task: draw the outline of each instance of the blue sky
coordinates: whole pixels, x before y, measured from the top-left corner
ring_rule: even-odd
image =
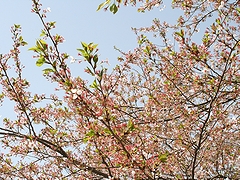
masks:
[[[96,12],[98,5],[105,0],[73,0],[69,1],[63,0],[40,0],[44,8],[51,7],[51,12],[47,14],[47,18],[46,21],[56,21],[56,29],[52,32],[62,35],[66,41],[60,46],[60,50],[69,54],[77,58],[77,53],[76,48],[80,48],[80,42],[83,41],[87,43],[92,42],[99,44],[100,60],[108,59],[111,66],[117,64],[117,57],[121,55],[112,47],[115,46],[124,51],[128,51],[133,49],[137,46],[136,35],[132,32],[131,27],[137,27],[135,28],[150,26],[154,18],[158,18],[162,21],[164,20],[174,22],[178,15],[174,16],[174,11],[169,11],[171,5],[167,5],[166,9],[160,12],[159,9],[144,13],[139,13],[135,7],[124,7],[120,8],[118,13],[114,15],[110,12],[100,11]],[[28,42],[28,46],[21,48],[21,60],[26,67],[26,68],[23,74],[30,82],[32,86],[31,86],[30,90],[36,93],[44,93],[48,94],[53,93],[53,86],[42,77],[42,68],[36,67],[35,62],[37,60],[32,58],[33,52],[28,51],[29,48],[35,45],[36,38],[38,39],[42,29],[42,25],[38,17],[33,13],[31,13],[31,0],[6,0],[0,2],[1,9],[0,14],[1,29],[0,34],[0,53],[7,53],[12,47],[10,28],[13,24],[20,24],[22,27],[22,33],[24,40]],[[8,116],[12,117],[13,113],[13,104],[6,101],[3,107],[0,107],[0,115],[3,117]],[[84,75],[83,70],[84,67],[74,65],[73,68],[75,75],[80,75],[86,79],[89,77]]]

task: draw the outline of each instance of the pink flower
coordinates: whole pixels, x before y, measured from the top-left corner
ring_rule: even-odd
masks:
[[[83,94],[82,93],[82,91],[81,90],[73,89],[71,90],[73,97],[73,99],[77,99],[79,95]]]
[[[49,6],[46,10],[46,12],[51,12],[51,10]]]
[[[74,57],[70,56],[69,55],[70,60],[71,58],[70,63],[74,63],[76,60]]]
[[[219,7],[218,6],[218,10],[221,10],[224,6],[225,3],[223,2],[225,1],[221,1],[221,3]]]

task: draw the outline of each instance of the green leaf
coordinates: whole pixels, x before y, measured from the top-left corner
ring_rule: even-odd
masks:
[[[43,70],[43,73],[46,74],[53,72],[54,72],[54,70],[50,68],[47,68]]]
[[[22,46],[27,45],[27,42],[24,41],[22,36],[20,36],[19,39],[19,41]]]
[[[88,44],[84,43],[86,42],[81,42],[82,46],[86,52],[88,49]]]
[[[98,54],[94,55],[93,60],[95,64],[98,62],[98,55],[96,55]]]
[[[5,161],[7,164],[11,164],[12,162],[10,158],[6,158]]]
[[[21,27],[22,26],[18,24],[14,24],[14,27],[17,29]]]
[[[142,8],[138,8],[138,10],[137,11],[141,13],[145,13],[145,10]]]
[[[103,69],[102,68],[99,74],[99,76],[102,80],[102,77],[105,70],[106,72],[106,68]]]
[[[106,134],[111,135],[112,135],[111,131],[107,128],[106,128],[103,130]]]
[[[99,45],[97,44],[95,44],[92,46],[94,50],[95,49],[97,49],[95,48]]]
[[[27,45],[28,43],[24,41],[22,41],[21,44],[23,46]]]
[[[94,130],[91,129],[85,136],[91,137],[95,135],[95,134]]]
[[[163,154],[161,154],[160,153],[158,157],[161,162],[165,163],[167,160],[169,153],[167,152]]]
[[[118,6],[117,8],[116,4],[112,4],[110,7],[110,11],[114,14],[118,11]]]
[[[44,50],[48,49],[47,48],[47,43],[43,40],[41,39],[38,41],[43,49]]]
[[[237,7],[236,9],[238,12],[239,14],[240,12],[240,8]]]
[[[64,83],[64,85],[68,86],[66,87],[71,87],[72,85],[72,83],[68,80],[67,79]]]
[[[182,178],[182,176],[178,174],[176,176],[177,180],[183,179]]]
[[[95,79],[92,84],[92,85],[89,86],[92,88],[93,88],[97,89],[98,87],[98,85],[96,79]]]
[[[89,58],[89,54],[86,50],[82,49],[76,49],[81,53],[81,57],[82,55],[88,62]]]
[[[1,99],[5,96],[4,95],[2,92],[0,95],[0,99]]]
[[[91,53],[95,50],[98,45],[98,44],[89,43],[88,47],[89,53]]]
[[[106,1],[102,3],[98,6],[97,11],[98,11],[104,7],[105,5],[110,4],[111,0],[106,0]]]
[[[130,120],[129,119],[127,126],[129,131],[133,131],[135,129],[134,126],[133,122]]]
[[[182,29],[181,28],[180,32],[183,38],[184,34],[184,30]]]
[[[146,49],[142,50],[149,55],[151,54],[150,51],[150,46],[146,46]]]
[[[138,39],[138,44],[141,45],[145,42],[146,42],[147,37],[145,35],[141,35],[139,41]]]
[[[42,55],[36,62],[36,64],[39,68],[41,66],[46,62],[44,57]]]
[[[179,32],[175,32],[175,34],[181,37],[181,33]]]
[[[42,30],[40,36],[41,37],[46,35],[46,34],[45,30]]]
[[[185,126],[181,123],[179,126],[180,129],[183,129],[184,127]]]
[[[55,21],[53,22],[49,22],[49,26],[51,27],[55,26],[56,22]]]
[[[41,52],[41,51],[38,47],[34,46],[30,48],[27,50],[31,50],[37,52]]]
[[[49,132],[53,135],[55,135],[57,132],[57,130],[55,129],[50,129]]]
[[[143,63],[147,63],[148,61],[145,57],[143,60]]]
[[[182,28],[180,31],[181,32],[175,32],[175,34],[183,38],[184,36],[184,32]]]
[[[86,51],[82,49],[76,49],[82,53],[80,54],[86,53]]]
[[[69,55],[66,53],[63,54],[63,59],[65,59],[69,58]]]
[[[19,38],[19,41],[23,41],[23,37],[21,35]]]
[[[98,7],[97,10],[98,12],[101,8],[102,10],[102,6],[103,8],[106,4],[106,2],[101,3]]]
[[[83,141],[85,144],[90,138],[91,140],[91,136],[92,138],[95,134],[94,130],[90,129],[91,130],[87,133],[86,133],[84,138]]]
[[[118,8],[114,3],[114,9],[113,14],[116,14],[118,10]]]
[[[167,80],[163,82],[165,83],[164,84],[170,85],[171,83],[171,81]]]

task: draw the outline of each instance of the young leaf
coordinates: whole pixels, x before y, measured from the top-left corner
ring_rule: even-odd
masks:
[[[118,6],[117,8],[116,4],[112,4],[110,7],[110,11],[114,14],[118,11]]]
[[[44,50],[48,49],[47,48],[47,43],[43,40],[41,39],[38,41],[43,49]]]
[[[95,48],[99,45],[97,44],[93,44],[92,48],[93,46],[93,49],[97,49]]]
[[[42,56],[36,61],[36,65],[39,67],[42,66],[45,62],[45,58]]]
[[[93,88],[97,89],[98,87],[98,85],[96,80],[96,78],[90,86],[92,88]]]
[[[158,158],[159,158],[160,161],[164,163],[168,161],[167,160],[169,153],[167,152],[163,154],[159,154]]]
[[[236,9],[238,12],[239,14],[240,12],[240,8],[237,7]]]
[[[133,131],[134,129],[134,125],[132,121],[130,120],[129,119],[127,126],[129,131]]]
[[[106,0],[106,1],[102,3],[98,6],[97,11],[98,11],[104,7],[105,5],[110,4],[111,0]]]
[[[50,68],[47,68],[42,71],[44,72],[42,73],[47,74],[51,72],[54,72],[54,70]]]
[[[28,44],[27,42],[23,41],[21,41],[21,45],[24,46]]]
[[[81,55],[86,54],[86,51],[82,49],[76,49],[81,52]]]
[[[57,132],[57,130],[55,129],[51,129],[49,130],[52,135],[55,135]]]
[[[93,58],[94,63],[96,64],[98,61],[98,55],[96,53]]]
[[[14,24],[14,27],[17,29],[21,27],[22,26],[18,24]]]
[[[46,35],[46,34],[45,30],[42,30],[40,35],[41,37]]]
[[[86,52],[88,49],[88,44],[84,43],[86,42],[81,42],[82,46]]]
[[[107,128],[106,127],[103,131],[108,135],[112,135],[111,131]]]
[[[85,136],[91,137],[95,135],[95,134],[94,130],[91,129]]]
[[[41,50],[36,46],[34,46],[28,49],[29,50],[36,52],[41,52]]]
[[[88,140],[92,139],[90,138],[92,137],[96,134],[95,133],[93,129],[89,129],[91,130],[87,133],[86,133],[84,138],[83,141],[85,144]]]

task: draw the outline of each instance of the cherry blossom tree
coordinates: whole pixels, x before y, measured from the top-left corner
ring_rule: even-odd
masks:
[[[82,47],[77,49],[80,57],[74,62],[81,65],[83,59],[88,65],[84,72],[90,75],[88,80],[73,76],[69,67],[69,63],[72,57],[67,53],[59,51],[59,44],[64,43],[64,37],[58,34],[52,34],[51,30],[55,28],[55,22],[47,22],[47,15],[49,9],[43,9],[39,0],[33,0],[32,12],[38,16],[43,27],[40,37],[29,50],[34,51],[37,66],[47,65],[49,67],[43,70],[43,74],[50,83],[58,84],[58,90],[64,91],[64,97],[59,97],[54,93],[49,97],[43,94],[35,94],[29,90],[30,83],[22,74],[24,67],[19,56],[21,47],[27,44],[21,34],[21,26],[15,24],[11,30],[13,37],[13,47],[8,54],[0,54],[0,80],[2,91],[0,97],[1,101],[8,99],[15,103],[14,111],[18,114],[16,119],[3,118],[3,127],[0,126],[1,146],[7,150],[0,154],[0,177],[4,179],[181,179],[240,179],[240,135],[239,131],[240,127],[240,65],[240,45],[239,32],[240,12],[239,1],[221,0],[172,0],[172,10],[181,9],[183,14],[174,25],[154,18],[152,26],[137,29],[133,28],[138,40],[138,47],[128,53],[116,48],[120,54],[118,65],[111,71],[106,69],[107,63],[99,59],[97,44],[81,42]],[[138,7],[138,11],[142,12],[156,8],[164,8],[163,0],[115,1],[106,0],[98,6],[98,10],[105,8],[116,14],[121,5],[131,4]],[[204,31],[196,36],[204,21],[208,21],[208,25],[204,25]],[[15,68],[15,74],[9,73],[11,68]]]

